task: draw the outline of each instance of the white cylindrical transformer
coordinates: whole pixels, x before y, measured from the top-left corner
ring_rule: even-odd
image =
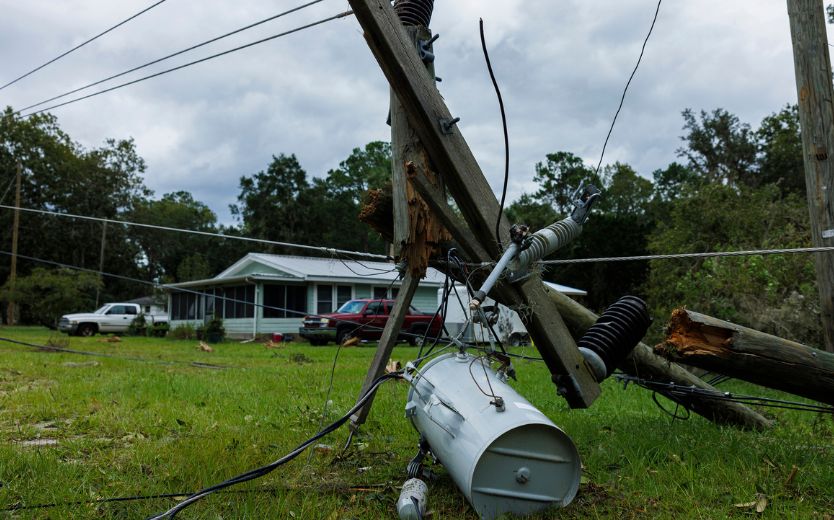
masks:
[[[565,507],[575,496],[580,482],[581,466],[577,450],[570,438],[541,412],[499,378],[484,359],[465,354],[446,354],[431,361],[414,375],[405,413],[472,506],[483,519],[492,519],[504,513],[528,514],[553,506]],[[503,406],[491,404],[495,399],[484,392],[500,398]]]

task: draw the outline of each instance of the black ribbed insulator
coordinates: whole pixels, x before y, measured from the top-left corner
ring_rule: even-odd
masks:
[[[577,347],[584,347],[596,353],[603,361],[607,369],[607,376],[611,375],[616,368],[644,337],[651,322],[646,303],[642,299],[632,296],[625,296],[607,308],[595,323],[577,343]]]
[[[396,0],[394,4],[394,8],[402,23],[407,26],[421,26],[428,27],[430,23],[433,11],[433,6],[434,0]]]

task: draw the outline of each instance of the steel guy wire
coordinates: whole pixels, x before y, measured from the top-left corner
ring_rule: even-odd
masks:
[[[167,231],[176,232],[242,241],[321,252],[333,256],[339,255],[361,257],[371,259],[391,260],[391,256],[337,249],[318,246],[313,246],[246,237],[196,230],[192,230],[134,222],[51,211],[0,204],[0,209],[18,210],[31,213],[100,222]]]
[[[717,252],[691,253],[666,254],[620,257],[610,257],[575,259],[568,259],[546,260],[540,262],[540,264],[547,265],[554,265],[590,263],[641,261],[695,258],[728,257],[756,256],[761,255],[791,254],[810,253],[819,253],[834,252],[834,246],[824,246],[822,247],[794,248],[753,250],[739,251]]]
[[[0,85],[0,90],[12,85],[49,65],[88,44],[141,15],[166,1],[167,0],[159,0],[159,1],[133,15],[93,37],[79,44],[67,51],[41,65],[33,69],[19,77],[1,86]]]
[[[245,49],[251,47],[305,30],[325,23],[352,15],[353,11],[350,10],[307,24],[252,42],[218,53],[152,74],[130,81],[90,94],[76,98],[35,111],[23,115],[20,117],[26,117],[45,112],[103,94],[173,72]]]
[[[635,76],[641,63],[647,44],[655,26],[661,5],[662,0],[658,0],[656,10],[649,30],[643,42],[637,62],[631,74],[623,91],[619,105],[611,124],[603,146],[599,161],[595,171],[598,175],[602,164],[607,146],[616,122],[624,103],[625,98],[631,83]]]
[[[307,3],[240,28],[162,57],[119,73],[74,89],[50,98],[17,110],[16,113],[20,113],[35,108],[44,104],[90,88],[148,67],[226,38],[255,27],[301,10],[325,0],[314,0]]]

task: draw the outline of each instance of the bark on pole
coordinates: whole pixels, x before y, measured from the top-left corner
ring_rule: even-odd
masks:
[[[619,367],[623,372],[636,377],[666,383],[670,383],[718,392],[720,391],[673,362],[669,362],[654,354],[649,346],[640,343]],[[692,396],[687,399],[685,405],[694,412],[716,423],[741,427],[746,429],[763,430],[772,426],[773,422],[743,404]],[[548,294],[559,310],[574,337],[578,340],[596,321],[598,316],[577,302],[553,289],[546,287]]]
[[[754,383],[834,405],[834,354],[823,351],[685,309],[678,309],[673,312],[664,342],[655,347],[655,352],[670,360],[716,372]]]
[[[834,246],[834,90],[828,44],[823,0],[787,0],[793,48],[807,192],[813,245],[817,247]],[[815,255],[817,282],[821,304],[821,315],[825,349],[834,353],[834,253],[820,253]]]

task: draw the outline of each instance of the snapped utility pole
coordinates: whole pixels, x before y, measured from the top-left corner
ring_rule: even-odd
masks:
[[[399,338],[399,334],[420,281],[425,275],[429,260],[440,242],[448,239],[448,233],[432,214],[430,209],[409,183],[407,172],[419,166],[426,171],[430,170],[428,156],[410,124],[394,89],[390,91],[390,112],[392,163],[393,234],[393,252],[405,266],[403,281],[394,306],[383,330],[359,397],[361,399],[376,379],[383,374],[392,351]],[[409,10],[409,0],[405,0],[400,7],[404,29],[413,47],[412,51],[424,61],[424,67],[417,72],[434,81],[432,38],[428,27],[432,10]],[[375,397],[371,395],[366,404],[351,417],[351,429],[355,430],[365,422]]]
[[[495,196],[466,142],[456,125],[459,120],[450,113],[432,78],[426,77],[424,65],[388,0],[348,0],[364,32],[366,40],[404,110],[431,163],[441,175],[469,228],[453,238],[460,243],[475,239],[488,258],[470,258],[469,261],[495,261],[500,255],[500,247],[493,234],[499,218],[499,206]],[[495,300],[520,310],[528,330],[551,373],[554,383],[572,408],[589,407],[600,394],[599,385],[586,364],[558,311],[542,289],[540,281],[534,276],[513,285],[502,279],[495,289]],[[501,240],[509,240],[509,224],[503,216],[499,224]]]
[[[817,247],[834,246],[834,91],[823,0],[788,0],[787,4],[792,39],[805,171],[805,176],[813,245]],[[816,274],[821,306],[821,316],[825,351],[834,352],[834,253],[820,253],[815,255]]]

